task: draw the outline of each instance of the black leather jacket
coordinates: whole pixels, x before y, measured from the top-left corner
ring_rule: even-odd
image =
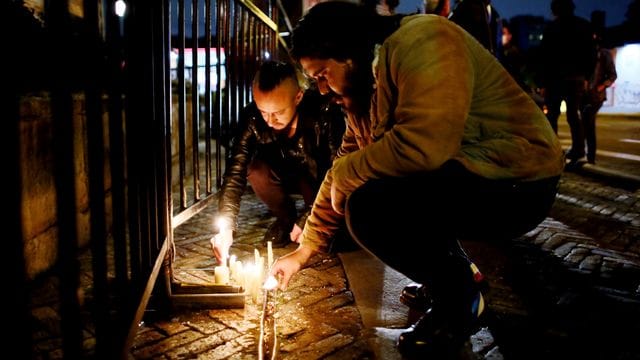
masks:
[[[277,134],[265,123],[254,102],[246,106],[241,113],[236,135],[232,141],[230,156],[227,157],[225,174],[219,196],[218,213],[230,220],[232,228],[236,230],[241,198],[246,188],[248,166],[252,159],[259,157],[267,162],[280,173],[307,171],[319,186],[331,165],[345,130],[345,118],[339,106],[330,103],[316,91],[308,90],[297,108],[298,114],[298,123],[296,134],[291,139]],[[308,212],[298,219],[297,224],[302,227]]]

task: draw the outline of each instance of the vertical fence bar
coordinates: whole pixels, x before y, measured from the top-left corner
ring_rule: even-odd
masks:
[[[186,185],[184,181],[186,177],[186,158],[185,154],[186,150],[186,96],[185,69],[185,23],[186,19],[185,14],[185,4],[184,0],[178,0],[178,37],[177,42],[179,53],[177,70],[178,84],[177,92],[178,98],[178,135],[179,139],[178,146],[179,167],[180,207],[181,210],[187,208],[187,202]]]
[[[95,306],[92,310],[95,325],[96,349],[97,357],[107,359],[112,357],[113,345],[109,322],[110,309],[107,273],[107,239],[105,206],[104,157],[105,153],[104,138],[104,124],[102,118],[103,111],[102,102],[102,89],[104,69],[101,51],[101,30],[98,15],[98,2],[86,0],[84,4],[85,15],[84,20],[87,33],[87,43],[85,47],[85,89],[86,119],[89,169],[90,242],[93,276],[93,292]]]
[[[218,61],[216,69],[216,74],[218,81],[216,86],[215,109],[216,117],[213,123],[213,132],[217,135],[216,147],[216,188],[221,188],[222,170],[222,147],[224,139],[222,135],[222,123],[224,116],[224,105],[228,87],[223,88],[223,68],[226,72],[227,67],[226,62],[228,47],[223,48],[223,44],[228,44],[222,40],[228,37],[228,18],[227,14],[228,2],[224,0],[216,0],[216,53]],[[223,55],[225,58],[224,69],[223,66]],[[226,73],[225,75],[225,84],[226,82]]]
[[[113,240],[115,284],[118,295],[126,302],[129,278],[127,261],[126,202],[125,179],[126,175],[125,166],[125,155],[123,125],[123,110],[124,106],[123,97],[123,64],[124,60],[122,32],[123,26],[122,19],[116,15],[114,11],[106,11],[107,26],[108,76],[107,81],[108,103],[109,158],[112,204],[112,215],[111,236]]]
[[[166,104],[165,74],[164,54],[168,49],[164,32],[163,7],[166,3],[141,1],[133,4],[132,15],[127,22],[130,26],[127,65],[127,77],[130,81],[127,90],[126,124],[128,164],[130,209],[134,212],[130,217],[131,241],[139,245],[132,245],[132,268],[137,268],[132,281],[136,301],[132,309],[125,348],[129,346],[131,340],[149,300],[166,255],[169,241],[167,231],[170,226],[169,209],[157,209],[167,204],[168,190],[164,179],[169,171],[167,167],[165,135],[169,117],[165,114]],[[163,293],[158,293],[158,298],[162,299]],[[150,142],[140,141],[148,137]]]
[[[205,123],[205,182],[205,191],[208,196],[213,191],[212,186],[212,168],[211,164],[212,160],[211,147],[212,110],[211,105],[211,91],[212,87],[211,80],[211,69],[212,65],[211,60],[211,43],[212,31],[211,17],[212,13],[211,0],[205,0],[204,9],[204,13],[205,17],[204,22],[205,29],[204,30],[206,55],[205,60],[205,69],[206,73],[205,82],[205,92],[204,97],[205,107],[204,111]],[[221,80],[218,76],[218,82]],[[218,56],[218,63],[220,60]]]
[[[198,61],[199,45],[199,11],[198,0],[191,0],[192,9],[191,14],[191,19],[192,29],[191,36],[192,60],[191,79],[192,83],[191,88],[191,118],[192,134],[191,138],[192,158],[193,194],[194,201],[200,200],[200,187],[199,146],[199,120],[200,116],[199,97],[199,65]]]
[[[22,179],[20,155],[21,151],[20,130],[20,102],[21,92],[17,85],[21,80],[16,72],[8,72],[8,84],[15,87],[6,98],[6,119],[8,126],[5,142],[8,151],[6,160],[7,174],[5,181],[7,191],[6,198],[8,208],[12,209],[2,223],[6,238],[7,250],[5,259],[7,268],[10,272],[6,278],[8,289],[11,289],[9,296],[9,302],[6,306],[9,310],[8,323],[17,325],[9,333],[7,339],[12,348],[15,357],[27,359],[32,357],[32,329],[29,308],[29,294],[26,272],[22,224]],[[7,45],[13,49],[19,49],[23,46],[24,34],[18,34],[16,38],[10,38]],[[10,68],[15,69],[20,68],[16,61],[9,60]],[[0,24],[0,29],[5,29],[6,24]]]
[[[58,245],[58,263],[60,284],[62,347],[64,357],[70,359],[80,358],[82,353],[82,325],[77,291],[79,284],[79,263],[76,256],[77,250],[75,174],[74,167],[74,132],[71,88],[69,78],[73,78],[68,57],[72,54],[69,41],[72,37],[71,22],[66,1],[59,1],[51,4],[48,24],[52,35],[52,40],[59,44],[60,56],[53,57],[52,61],[54,65],[55,72],[51,94],[53,122],[53,132],[54,174],[57,199]]]

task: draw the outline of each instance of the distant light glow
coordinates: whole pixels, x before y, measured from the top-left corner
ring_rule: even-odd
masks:
[[[115,12],[117,16],[122,17],[123,17],[126,11],[126,3],[122,0],[117,0],[115,3]]]
[[[267,51],[265,51],[264,54],[264,58],[267,60],[269,60],[271,57],[270,53]]]

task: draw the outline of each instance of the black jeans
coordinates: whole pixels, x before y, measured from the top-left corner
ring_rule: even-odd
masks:
[[[346,213],[347,226],[357,243],[389,266],[415,281],[427,283],[441,279],[454,264],[450,264],[457,240],[505,241],[521,235],[534,228],[545,219],[555,199],[559,177],[530,182],[523,182],[486,179],[471,173],[456,161],[450,161],[436,171],[399,178],[390,178],[371,180],[353,192],[347,200]],[[466,266],[467,261],[459,261],[460,266]]]
[[[597,100],[592,101],[588,101],[585,105],[582,114],[586,144],[586,148],[587,160],[592,163],[595,163],[596,151],[597,146],[596,139],[596,120],[597,114],[604,102]]]
[[[545,102],[548,110],[547,117],[553,129],[557,135],[558,129],[557,121],[560,114],[561,102],[565,100],[566,108],[566,116],[570,129],[572,143],[568,157],[571,159],[577,159],[585,155],[584,144],[584,131],[580,112],[585,91],[584,78],[579,77],[572,79],[558,79],[553,84],[549,84],[546,90]]]
[[[263,159],[256,158],[249,164],[247,177],[257,197],[263,202],[282,225],[290,230],[297,218],[297,210],[291,194],[301,194],[307,208],[312,204],[318,189],[310,174],[304,171],[295,171],[292,169],[278,169]]]

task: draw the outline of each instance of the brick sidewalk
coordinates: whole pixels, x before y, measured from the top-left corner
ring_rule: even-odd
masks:
[[[474,337],[474,351],[481,357],[502,358],[503,354],[519,353],[558,354],[566,350],[565,346],[554,343],[576,331],[577,317],[583,316],[594,325],[622,321],[637,327],[625,315],[636,315],[635,311],[627,312],[639,305],[640,253],[638,234],[638,208],[640,204],[637,196],[624,197],[605,188],[593,188],[589,193],[619,201],[619,208],[595,204],[593,199],[578,197],[573,189],[577,186],[584,189],[584,184],[576,184],[575,179],[564,183],[552,215],[533,231],[515,241],[515,252],[499,255],[470,244],[469,251],[489,278],[492,287],[486,297],[494,317],[488,328]],[[375,358],[376,329],[365,328],[339,258],[333,254],[314,257],[312,263],[295,276],[286,292],[279,294],[278,321],[281,339],[280,359],[355,358]],[[131,352],[133,359],[159,358],[169,359],[184,358],[256,358],[260,307],[247,298],[244,309],[212,310],[183,310],[175,313],[172,318],[148,323],[141,327]],[[214,264],[209,243],[215,210],[211,207],[176,230],[176,245],[179,256],[176,261],[176,274],[181,274],[180,268],[211,268]],[[256,247],[264,256],[266,251],[260,244],[263,233],[272,220],[266,209],[252,194],[243,197],[240,222],[241,227],[231,252],[241,260],[251,258]],[[585,212],[626,222],[630,228],[614,237],[603,228],[597,240],[575,229],[571,225],[582,226],[579,219],[588,219],[587,214],[571,220],[577,210],[565,214],[567,204],[579,205]],[[522,265],[516,269],[498,268],[505,265],[498,256],[516,256]],[[291,244],[285,249],[273,249],[276,257],[293,250],[296,244]],[[584,311],[584,294],[589,296],[588,305],[608,307]],[[589,311],[601,312],[603,318],[613,314],[611,320],[595,319]],[[597,328],[592,333],[606,337],[606,329]],[[568,319],[576,322],[568,327],[562,322]],[[397,352],[382,358],[399,358]],[[533,351],[531,342],[524,341],[528,337],[538,348]],[[499,346],[494,342],[492,331],[496,336]],[[537,304],[531,309],[532,298]],[[388,351],[395,352],[392,343]]]
[[[277,319],[280,338],[280,359],[300,359],[321,358],[329,354],[338,358],[366,358],[372,355],[366,341],[367,336],[346,279],[341,263],[335,254],[314,256],[310,264],[298,273],[291,281],[286,292],[278,292],[278,308]],[[172,318],[146,323],[141,327],[132,347],[131,357],[137,359],[161,358],[166,359],[192,358],[213,359],[229,358],[256,359],[261,306],[246,296],[244,309],[181,310],[173,314]],[[215,206],[211,206],[174,231],[177,254],[175,265],[176,277],[186,281],[198,281],[181,269],[211,268],[214,264],[209,243],[215,212]],[[253,194],[244,195],[241,205],[240,229],[230,252],[246,263],[253,258],[255,248],[266,258],[266,249],[260,244],[265,230],[273,219],[267,215],[268,211]],[[275,258],[295,249],[295,243],[285,248],[273,250]]]
[[[640,359],[634,338],[640,331],[640,193],[626,191],[582,179],[574,174],[566,174],[550,216],[532,232],[516,240],[514,249],[507,253],[492,250],[485,245],[469,244],[467,249],[492,284],[486,297],[493,316],[486,329],[473,339],[474,350],[480,357],[496,359],[520,359],[522,354],[565,355],[569,358],[606,358],[612,360]],[[280,294],[278,320],[281,338],[280,359],[361,358],[400,359],[393,345],[400,329],[369,328],[364,326],[353,291],[339,257],[329,254],[314,257],[312,263],[293,278],[288,290]],[[159,318],[150,306],[130,352],[131,359],[219,358],[256,359],[259,306],[247,298],[243,309],[178,309],[165,319]],[[216,207],[210,206],[175,231],[177,257],[175,263],[176,275],[187,281],[208,280],[190,277],[190,269],[211,268],[214,264],[209,241]],[[52,278],[33,289],[31,301],[34,330],[34,359],[61,359],[59,302],[56,291],[56,279]],[[265,250],[260,244],[263,233],[272,220],[264,206],[250,193],[243,199],[240,222],[241,227],[232,250],[242,260],[252,257],[256,247],[264,256]],[[92,354],[93,331],[89,325],[83,335],[87,354]],[[90,275],[83,276],[79,296],[90,298]],[[91,257],[84,255],[79,258],[84,273],[90,274]],[[295,243],[285,249],[274,249],[276,257],[293,250]],[[381,357],[377,347],[382,341],[387,348]],[[397,293],[385,294],[395,301]]]

